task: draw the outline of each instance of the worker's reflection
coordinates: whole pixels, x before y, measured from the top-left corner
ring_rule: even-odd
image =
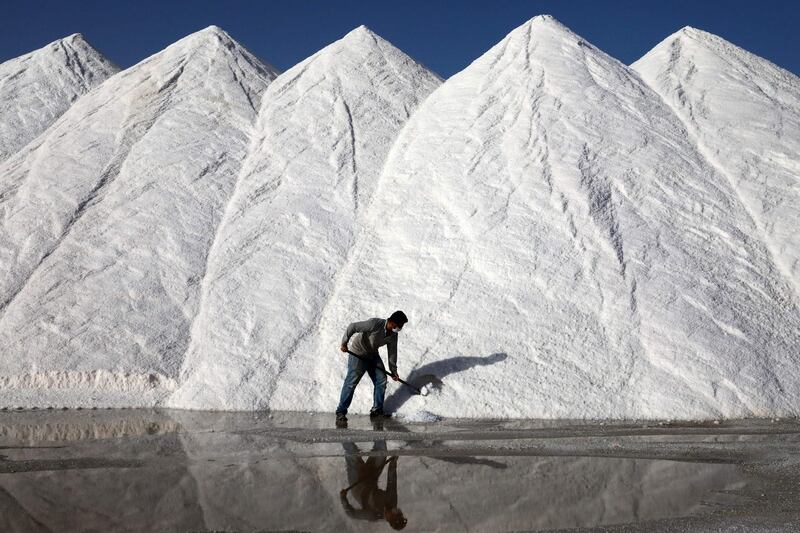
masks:
[[[348,481],[349,486],[340,491],[340,500],[347,515],[353,518],[371,521],[378,521],[384,519],[395,529],[403,529],[407,522],[402,512],[397,506],[397,456],[386,457],[385,455],[363,458],[357,444],[345,441],[344,446]],[[379,479],[388,464],[388,468],[385,491],[379,488]],[[374,443],[372,450],[386,452],[386,442],[381,440]],[[351,498],[360,508],[356,509],[350,502]]]

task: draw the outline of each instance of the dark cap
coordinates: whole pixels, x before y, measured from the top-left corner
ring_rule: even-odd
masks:
[[[408,319],[404,312],[399,310],[392,313],[388,320],[397,324],[402,325],[408,322]]]

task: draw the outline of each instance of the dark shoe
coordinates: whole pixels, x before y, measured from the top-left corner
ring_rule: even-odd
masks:
[[[337,411],[336,416],[336,427],[339,428],[346,428],[347,426],[347,418],[345,414],[346,413],[338,413]]]
[[[378,410],[374,410],[370,412],[370,415],[369,415],[371,419],[376,418],[390,418],[392,414],[385,413],[383,410],[379,409]]]

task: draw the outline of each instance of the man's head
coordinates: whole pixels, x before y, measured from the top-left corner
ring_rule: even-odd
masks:
[[[397,508],[390,509],[384,509],[384,517],[394,530],[401,530],[407,525],[407,520],[404,516],[401,510]]]
[[[398,310],[393,313],[387,320],[387,325],[386,323],[387,330],[398,333],[408,321],[407,317],[403,311]]]

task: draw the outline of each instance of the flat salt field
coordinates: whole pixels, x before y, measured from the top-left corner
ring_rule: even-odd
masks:
[[[409,531],[511,531],[575,529],[622,531],[786,531],[800,528],[800,424],[795,420],[754,420],[693,423],[506,420],[443,420],[426,424],[399,419],[375,421],[359,416],[351,417],[347,428],[335,428],[333,415],[278,412],[236,413],[160,410],[0,411],[0,531],[390,531],[401,527]]]

